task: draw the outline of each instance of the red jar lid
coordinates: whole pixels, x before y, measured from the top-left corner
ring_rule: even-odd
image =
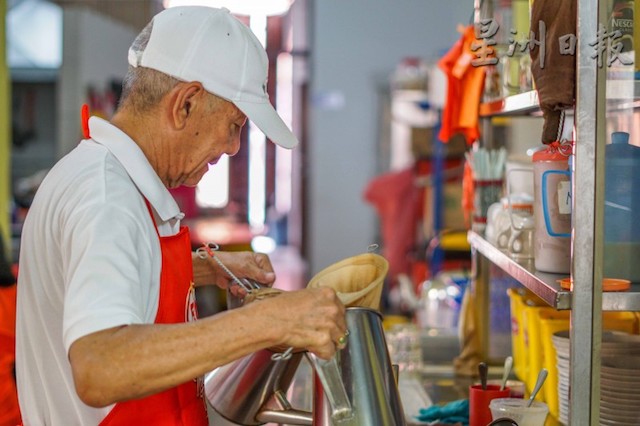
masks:
[[[546,146],[546,148],[535,152],[532,157],[533,162],[540,161],[567,161],[569,156],[572,152],[573,146],[573,141],[568,141],[560,142],[556,141]]]

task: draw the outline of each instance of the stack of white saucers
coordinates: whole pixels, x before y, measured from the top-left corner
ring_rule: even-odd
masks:
[[[640,425],[640,336],[617,332],[603,334],[601,372],[600,424],[604,426],[623,425]]]
[[[601,384],[600,425],[605,426],[611,426],[640,425],[640,336],[616,331],[605,331],[602,336],[601,355]],[[569,331],[563,331],[553,334],[552,339],[557,352],[558,386],[559,404],[560,408],[559,419],[563,424],[569,424],[569,382],[570,360]]]
[[[556,361],[558,373],[558,391],[559,413],[559,421],[565,425],[569,425],[569,394],[570,382],[569,378],[570,368],[570,342],[569,337],[570,331],[564,331],[556,332],[552,337],[552,341],[556,350]]]

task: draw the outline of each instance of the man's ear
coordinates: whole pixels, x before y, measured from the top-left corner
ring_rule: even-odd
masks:
[[[177,129],[181,129],[185,127],[188,119],[193,113],[194,109],[202,103],[204,90],[203,86],[198,82],[192,82],[188,83],[180,83],[174,88],[174,92],[171,98],[171,110],[170,108],[172,122]]]

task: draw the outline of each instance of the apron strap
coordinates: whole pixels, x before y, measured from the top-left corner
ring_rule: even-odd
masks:
[[[85,139],[89,139],[90,137],[90,132],[88,123],[89,117],[89,108],[87,104],[83,104],[81,108],[81,120],[83,135]]]

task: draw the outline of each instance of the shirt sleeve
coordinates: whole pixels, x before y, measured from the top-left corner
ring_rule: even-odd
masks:
[[[154,280],[152,256],[160,256],[159,247],[152,243],[158,237],[149,233],[148,216],[144,218],[144,212],[136,212],[120,203],[109,202],[96,207],[80,209],[68,217],[74,223],[62,234],[66,241],[61,245],[69,251],[64,255],[65,287],[65,300],[63,318],[63,337],[66,351],[79,338],[94,332],[122,325],[145,323],[152,323],[157,309],[157,297],[159,284]]]

